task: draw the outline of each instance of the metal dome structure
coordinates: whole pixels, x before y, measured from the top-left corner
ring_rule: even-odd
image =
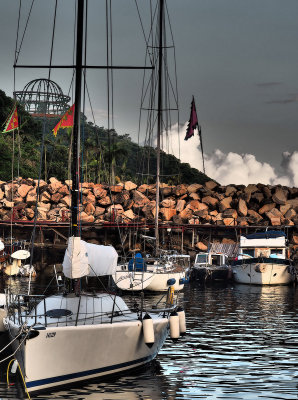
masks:
[[[44,117],[45,114],[47,118],[55,118],[64,114],[69,107],[68,102],[70,101],[70,97],[63,94],[62,90],[58,84],[51,80],[43,78],[33,80],[26,84],[22,91],[15,91],[14,94],[17,101],[22,104],[26,111],[34,117]]]

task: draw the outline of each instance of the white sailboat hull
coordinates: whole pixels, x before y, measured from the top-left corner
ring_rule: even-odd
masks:
[[[25,344],[17,354],[18,360],[23,369],[28,391],[35,391],[115,373],[140,366],[150,361],[154,358],[165,341],[168,329],[168,320],[164,318],[154,319],[155,342],[152,347],[147,346],[144,341],[141,321],[129,321],[110,324],[55,327],[50,327],[40,331],[37,337],[27,340]],[[11,326],[12,333],[17,333],[16,327]]]
[[[180,283],[180,282],[184,282],[185,276],[185,272],[171,272],[167,273],[157,273],[155,274],[153,279],[152,280],[146,288],[146,290],[159,292],[168,290],[169,286],[168,282],[174,279],[175,283],[171,285],[174,289],[176,291],[182,290],[184,287],[184,283]]]
[[[137,313],[131,312],[123,300],[119,296],[100,295],[62,296],[51,296],[39,302],[29,315],[24,314],[14,315],[4,321],[12,340],[18,336],[26,318],[26,326],[31,328],[27,336],[23,337],[24,342],[20,349],[16,349],[20,344],[19,340],[14,341],[17,358],[22,370],[29,391],[36,391],[91,378],[108,375],[119,372],[145,364],[154,358],[165,341],[168,331],[168,319],[153,313],[152,318],[154,330],[154,342],[152,346],[148,346],[145,342],[142,323]]]
[[[127,291],[139,291],[146,290],[150,291],[159,292],[167,291],[170,286],[174,287],[174,290],[177,291],[182,290],[184,287],[185,272],[139,272],[121,271],[117,271],[113,277],[114,282],[119,289]],[[174,284],[169,285],[169,281],[173,279],[176,280]]]
[[[147,286],[151,283],[154,278],[154,273],[150,272],[133,272],[125,270],[116,271],[113,277],[114,282],[119,289],[126,291],[141,291],[147,289]]]
[[[285,285],[289,284],[294,281],[294,276],[291,272],[289,266],[284,264],[268,263],[254,263],[246,264],[244,263],[240,265],[236,265],[232,267],[234,280],[239,283],[261,285]]]

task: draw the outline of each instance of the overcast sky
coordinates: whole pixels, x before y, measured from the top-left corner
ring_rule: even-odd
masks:
[[[298,185],[298,47],[298,0],[169,0],[168,5],[176,48],[180,113],[180,120],[183,125],[188,120],[192,95],[195,96],[199,120],[202,127],[204,149],[206,153],[206,173],[223,184],[260,182]],[[144,65],[145,46],[134,0],[113,0],[113,22],[114,64]],[[20,53],[19,64],[34,63],[47,63],[49,58],[51,31],[55,1],[51,0],[35,0],[32,14]],[[140,71],[116,71],[115,76],[115,127],[118,133],[127,133],[136,138],[142,76]],[[16,38],[19,0],[0,0],[1,60],[0,88],[11,96],[14,89],[12,68]],[[72,61],[73,37],[74,0],[59,0],[53,63],[64,63]],[[90,8],[88,59],[89,63],[105,64],[105,0],[89,0]],[[107,126],[106,82],[103,70],[99,75],[93,72],[87,73],[98,125]],[[201,161],[198,137],[185,142],[181,134],[181,159],[201,169]],[[21,90],[29,80],[47,76],[47,72],[39,70],[18,70],[16,74],[16,90]],[[67,93],[70,83],[70,73],[56,69],[51,77]],[[146,30],[149,19],[147,6],[150,0],[138,0]],[[23,0],[20,35],[23,31],[31,0]],[[177,142],[172,146],[177,155]]]

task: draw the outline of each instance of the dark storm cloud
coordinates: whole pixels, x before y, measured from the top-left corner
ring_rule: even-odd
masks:
[[[290,95],[286,98],[281,99],[277,99],[265,102],[267,103],[265,104],[279,104],[284,105],[298,102],[298,95],[296,94],[294,95]]]
[[[257,83],[256,86],[258,87],[267,88],[276,86],[281,85],[282,85],[282,82],[263,82],[261,83]]]

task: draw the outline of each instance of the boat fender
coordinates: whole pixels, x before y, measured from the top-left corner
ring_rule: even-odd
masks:
[[[188,281],[184,278],[180,278],[179,280],[179,284],[181,285],[186,283]]]
[[[11,373],[14,374],[15,374],[18,366],[18,361],[16,360],[14,360],[11,368]]]
[[[186,321],[185,312],[183,308],[184,307],[179,306],[176,311],[179,317],[179,325],[180,335],[183,336],[186,334]]]
[[[180,335],[180,329],[179,325],[180,325],[179,321],[179,317],[177,312],[176,311],[172,311],[169,318],[170,330],[170,336],[173,341],[177,341]]]
[[[145,342],[148,347],[151,347],[154,343],[155,338],[154,337],[154,332],[153,321],[151,317],[147,312],[144,317],[142,322],[144,339]]]
[[[176,283],[176,279],[175,278],[171,278],[167,280],[167,285],[170,286],[175,284]]]
[[[5,322],[6,321],[4,321],[7,316],[7,313],[5,309],[1,308],[0,309],[0,332],[4,332],[6,331]]]
[[[174,302],[174,295],[175,291],[173,286],[168,287],[167,298],[166,302],[168,305],[172,305]]]

